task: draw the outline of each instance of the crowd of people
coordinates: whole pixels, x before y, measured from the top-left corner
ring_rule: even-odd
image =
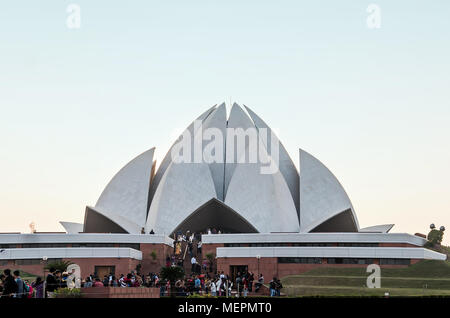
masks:
[[[102,280],[92,275],[88,276],[82,283],[82,287],[154,287],[159,288],[161,297],[168,296],[174,296],[185,297],[196,294],[201,295],[209,295],[215,297],[226,296],[247,297],[250,292],[257,294],[264,284],[264,277],[260,273],[256,283],[253,272],[238,273],[235,279],[233,280],[223,272],[218,273],[212,276],[208,273],[202,274],[193,273],[181,279],[176,280],[174,283],[167,280],[161,279],[157,273],[150,273],[147,275],[140,275],[135,272],[125,275],[121,275],[117,279],[113,274],[105,275]],[[274,277],[269,283],[270,293],[271,296],[280,296],[282,285],[279,279]],[[178,266],[174,264],[169,266]]]
[[[192,271],[182,279],[172,282],[161,279],[157,273],[142,274],[136,271],[116,277],[113,273],[100,277],[93,273],[77,283],[76,287],[96,288],[103,287],[155,287],[160,289],[160,296],[174,295],[179,296],[186,296],[197,294],[215,296],[229,296],[246,297],[253,292],[258,293],[264,282],[264,277],[260,273],[255,282],[255,275],[251,272],[238,272],[232,280],[223,271],[211,276],[212,271],[212,264],[206,259],[202,259],[200,264],[196,257],[202,256],[202,250],[201,233],[176,233],[174,248],[174,253],[166,258],[166,267],[173,267],[177,266],[184,268],[184,261],[188,252]],[[68,287],[68,279],[70,275],[66,272],[62,272],[51,267],[45,281],[40,276],[32,283],[22,279],[19,271],[4,270],[0,278],[0,297],[29,298],[33,297],[37,298],[52,297],[57,289]],[[280,280],[274,277],[269,283],[270,296],[280,296],[283,287]],[[213,229],[204,231],[209,234],[220,234],[221,230]]]
[[[51,298],[58,289],[67,287],[69,273],[50,268],[49,272],[44,282],[42,278],[38,276],[32,284],[27,280],[22,279],[18,270],[13,272],[9,269],[5,269],[0,276],[0,297],[21,298]],[[156,273],[151,273],[141,276],[133,272],[126,275],[121,275],[117,279],[113,274],[105,275],[102,280],[97,276],[92,274],[86,277],[86,279],[81,281],[79,287],[160,287],[161,283]]]
[[[147,275],[141,275],[133,271],[133,272],[126,274],[127,275],[122,274],[118,277],[117,277],[111,273],[108,275],[104,275],[103,280],[99,277],[92,274],[87,277],[81,284],[82,287],[155,287],[160,285],[160,279],[156,273],[150,273]]]
[[[254,274],[252,272],[238,273],[233,281],[222,272],[211,277],[209,273],[212,272],[212,266],[207,259],[203,259],[200,264],[197,258],[202,255],[202,249],[201,234],[220,234],[223,232],[214,228],[208,228],[205,232],[195,233],[191,233],[189,230],[185,233],[178,232],[174,236],[175,243],[173,256],[167,258],[166,266],[179,266],[183,267],[184,258],[177,258],[174,256],[182,253],[181,246],[186,243],[186,250],[189,254],[191,267],[191,275],[182,280],[177,281],[175,285],[176,294],[182,296],[190,295],[195,293],[200,294],[208,294],[214,296],[220,296],[235,294],[240,297],[242,296],[246,297],[248,293],[253,291],[257,293],[264,284],[264,277],[260,273],[256,283]],[[269,282],[270,296],[280,296],[283,287],[280,280],[275,277]]]
[[[21,298],[38,298],[51,297],[58,288],[66,288],[69,275],[67,272],[62,272],[51,267],[45,281],[40,277],[38,277],[31,283],[20,276],[20,271],[16,270],[11,273],[11,269],[5,269],[0,276],[0,297]]]
[[[283,287],[281,282],[278,278],[274,277],[270,282],[269,285],[270,295],[271,297],[278,296],[278,297],[281,296],[281,290]]]
[[[0,297],[13,298],[30,298],[39,296],[42,298],[43,287],[43,283],[42,278],[38,277],[35,282],[31,283],[27,280],[22,279],[20,275],[20,271],[16,270],[11,273],[11,269],[5,269],[0,276]]]
[[[170,281],[161,279],[157,273],[150,273],[147,275],[141,275],[135,272],[132,272],[125,275],[121,274],[118,278],[114,274],[104,275],[103,279],[94,275],[87,276],[81,283],[81,287],[93,288],[112,287],[120,287],[124,288],[137,287],[154,287],[159,288],[161,297],[168,296],[172,296],[174,292],[176,296],[185,297],[196,294],[203,295],[209,295],[215,297],[227,296],[246,297],[252,291],[257,294],[264,283],[264,278],[261,273],[256,282],[252,272],[238,273],[233,280],[223,272],[218,273],[212,276],[208,273],[204,274],[194,274],[188,275],[184,278],[171,283]],[[61,288],[67,287],[67,273],[51,269],[45,280],[45,289],[44,282],[39,276],[32,284],[20,277],[20,272],[6,269],[0,277],[0,293],[1,297],[23,298],[36,298],[53,297],[54,292]],[[269,282],[270,296],[280,296],[282,285],[279,279],[274,278]]]
[[[259,274],[258,280],[254,283],[254,274],[250,272],[242,273],[238,273],[234,280],[233,280],[223,272],[217,274],[212,277],[208,274],[204,274],[198,275],[194,274],[186,277],[186,278],[177,280],[175,284],[175,290],[176,296],[189,296],[194,294],[207,295],[215,297],[227,296],[238,297],[247,297],[252,291],[257,295],[264,284],[264,278],[262,274]],[[283,287],[279,279],[274,277],[269,283],[270,289],[270,296],[280,296]]]

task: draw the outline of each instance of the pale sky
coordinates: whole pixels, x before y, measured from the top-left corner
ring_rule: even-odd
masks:
[[[155,145],[159,162],[178,133],[207,108],[224,101],[248,105],[274,129],[298,166],[298,148],[303,148],[318,158],[338,177],[351,199],[362,227],[390,223],[396,224],[392,232],[427,233],[429,224],[444,225],[450,230],[450,1],[375,1],[381,10],[380,29],[369,29],[366,22],[370,1],[263,1],[259,0],[199,1],[22,1],[3,2],[0,9],[0,232],[20,231],[29,232],[29,224],[34,220],[38,231],[63,231],[58,221],[83,222],[85,205],[94,205],[103,188],[120,168],[137,155]],[[81,7],[81,29],[69,29],[66,25],[67,7],[72,2]],[[444,242],[450,245],[450,233]]]

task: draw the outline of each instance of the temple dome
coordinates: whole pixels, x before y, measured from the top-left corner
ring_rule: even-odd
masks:
[[[156,171],[153,147],[131,161],[116,174],[103,191],[95,206],[88,206],[85,213],[84,232],[138,233],[154,231],[159,234],[171,235],[175,232],[187,230],[198,232],[214,227],[226,232],[242,233],[307,232],[357,232],[359,227],[355,212],[345,191],[335,176],[317,159],[300,149],[300,173],[296,168],[287,151],[279,141],[269,126],[248,107],[243,108],[234,103],[228,117],[224,104],[214,106],[199,116],[174,143]],[[189,142],[200,149],[201,154],[209,152],[212,140],[217,147],[213,151],[214,160],[179,162],[173,157],[181,142]],[[230,134],[230,130],[246,133],[240,146],[238,137]],[[261,173],[267,166],[275,162],[277,168],[271,173]],[[253,133],[258,139],[258,148],[252,147],[251,139]],[[254,155],[259,159],[255,161],[247,160]],[[217,140],[218,135],[223,136],[223,141]]]

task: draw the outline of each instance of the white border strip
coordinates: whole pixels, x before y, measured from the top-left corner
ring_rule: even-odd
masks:
[[[327,258],[329,257],[346,258],[392,258],[415,259],[423,259],[446,260],[447,256],[443,254],[423,248],[410,248],[388,247],[225,247],[217,248],[217,258],[223,258],[227,257],[231,258],[244,257],[313,257]]]
[[[173,247],[173,239],[167,236],[159,234],[121,234],[87,233],[71,234],[55,233],[47,234],[0,234],[0,244],[21,244],[44,243],[124,243],[137,243],[160,244],[165,244]]]
[[[126,258],[130,258],[140,260],[142,260],[142,252],[131,248],[20,248],[16,249],[5,249],[0,252],[0,260],[32,259],[43,259],[44,257],[51,258]]]
[[[426,239],[413,235],[405,233],[363,233],[359,232],[357,233],[281,233],[259,234],[218,234],[202,235],[202,243],[207,244],[243,243],[407,243],[418,246],[422,246],[426,243]]]

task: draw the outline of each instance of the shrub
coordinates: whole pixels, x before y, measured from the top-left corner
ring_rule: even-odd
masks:
[[[169,280],[171,283],[175,283],[178,279],[182,279],[183,278],[185,273],[184,272],[183,268],[182,268],[178,266],[172,266],[168,267],[163,267],[161,270],[161,278],[165,280]]]
[[[433,245],[433,246],[437,244],[441,244],[443,238],[443,234],[444,232],[439,230],[433,229],[429,232],[429,233],[427,237],[429,243]]]
[[[178,266],[170,266],[168,267],[163,267],[161,270],[161,276],[162,280],[168,281],[170,282],[171,296],[175,297],[176,294],[174,290],[175,282],[180,279],[184,278],[185,273],[184,272],[183,268],[182,268]]]
[[[217,298],[217,296],[213,296],[210,294],[195,294],[195,293],[190,295],[186,298]]]
[[[81,290],[78,288],[68,289],[70,288],[61,288],[57,290],[56,290],[54,294],[54,297],[57,298],[81,298],[82,296]]]

